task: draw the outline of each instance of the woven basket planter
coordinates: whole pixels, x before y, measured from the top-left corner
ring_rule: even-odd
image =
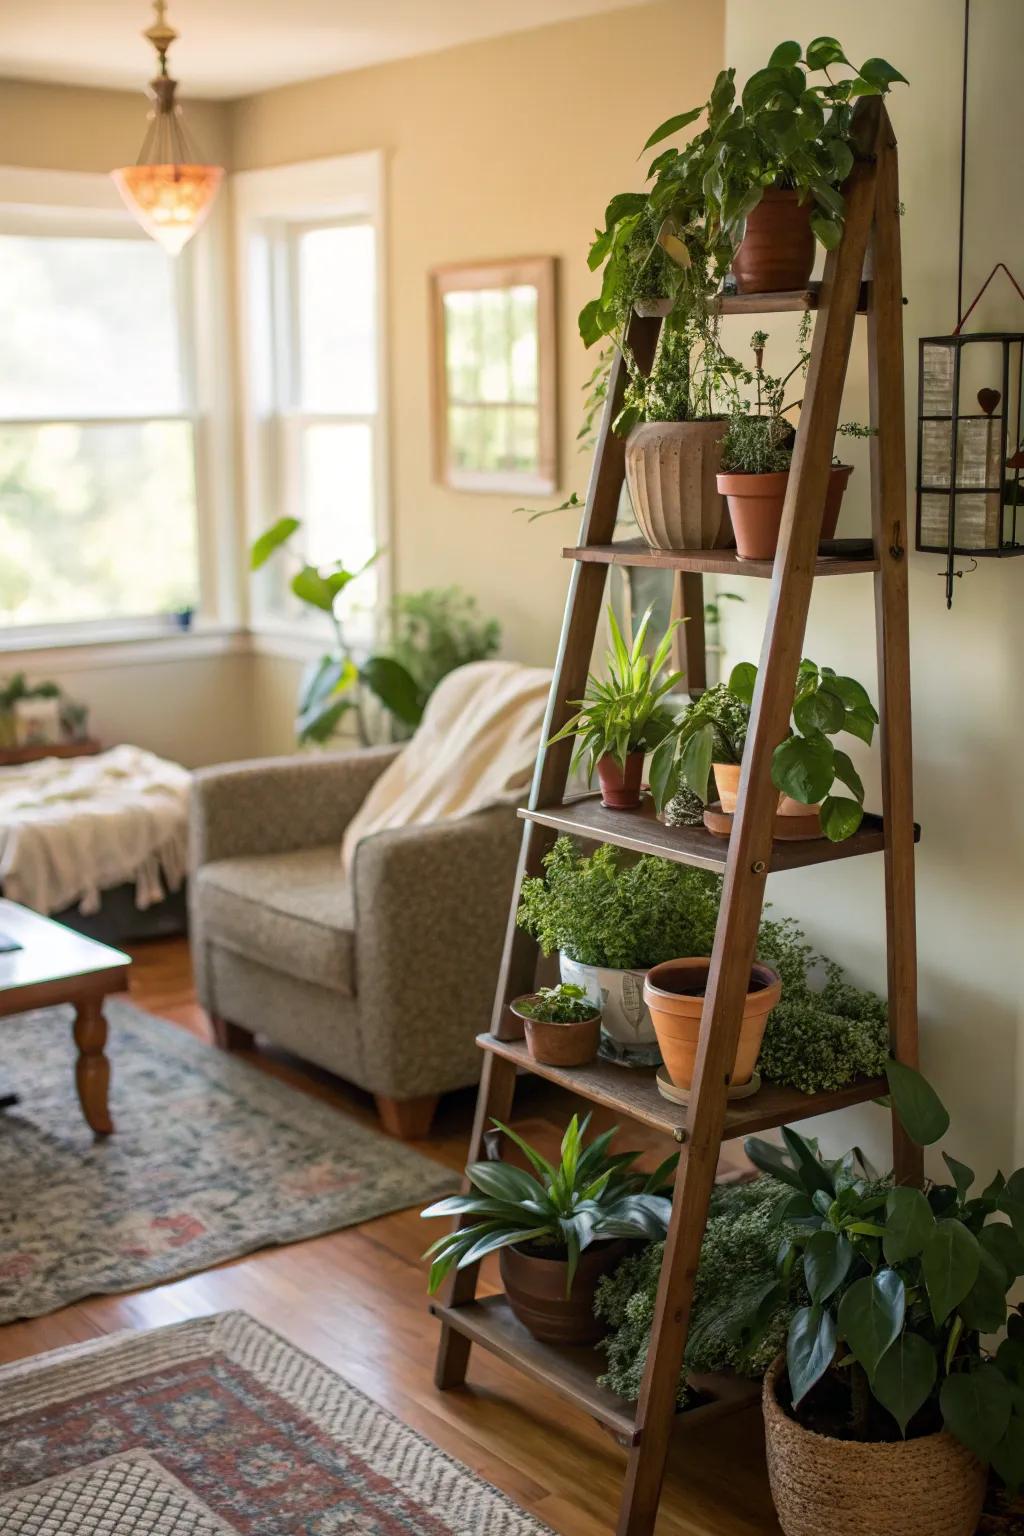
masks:
[[[958,1440],[944,1432],[902,1442],[866,1443],[839,1440],[807,1430],[795,1422],[777,1401],[776,1388],[786,1368],[780,1355],[765,1377],[763,1399],[767,1460],[772,1495],[784,1536],[929,1536],[974,1536],[981,1514],[986,1485],[985,1469]]]

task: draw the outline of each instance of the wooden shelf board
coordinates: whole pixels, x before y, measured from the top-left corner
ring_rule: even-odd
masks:
[[[651,550],[643,539],[630,539],[607,545],[571,546],[563,549],[563,556],[568,559],[597,563],[693,571],[723,575],[772,579],[775,569],[774,560],[741,560],[733,549],[668,552]],[[815,576],[837,576],[878,571],[880,562],[873,555],[850,558],[831,556],[818,558],[815,564]]]
[[[638,809],[620,810],[605,807],[596,793],[557,805],[519,811],[520,817],[587,840],[611,844],[717,872],[724,872],[731,839],[708,832],[705,827],[668,827],[657,818],[652,800],[646,795]],[[803,867],[884,850],[883,819],[867,813],[857,833],[842,842],[834,844],[824,837],[798,841],[774,840],[769,868],[772,872]],[[915,826],[915,841],[919,840],[919,828]]]
[[[687,1109],[667,1101],[658,1091],[655,1069],[632,1069],[599,1058],[583,1067],[567,1068],[552,1067],[534,1061],[524,1040],[500,1040],[487,1033],[477,1037],[478,1046],[515,1063],[519,1067],[556,1083],[566,1091],[602,1105],[683,1141],[686,1135]],[[889,1093],[885,1078],[860,1078],[836,1091],[808,1094],[767,1082],[753,1096],[728,1103],[723,1140],[734,1139],[875,1099]]]
[[[536,1380],[560,1392],[610,1430],[626,1445],[638,1444],[640,1436],[635,1424],[635,1406],[598,1383],[597,1377],[608,1368],[605,1355],[590,1346],[555,1346],[536,1340],[514,1316],[504,1295],[496,1295],[454,1307],[431,1303],[430,1311],[457,1331]],[[740,1408],[758,1399],[758,1384],[725,1373],[720,1376],[695,1376],[691,1382],[701,1399],[678,1416],[685,1424]]]
[[[719,313],[725,315],[742,315],[813,310],[818,308],[821,283],[813,280],[806,287],[795,290],[753,294],[719,294],[710,303]],[[869,285],[862,281],[857,310],[864,313],[867,309]]]

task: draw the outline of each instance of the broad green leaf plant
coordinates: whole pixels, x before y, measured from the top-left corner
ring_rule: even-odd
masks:
[[[628,647],[610,604],[607,611],[612,645],[606,655],[607,679],[590,674],[583,700],[570,701],[576,712],[546,745],[576,736],[577,743],[572,762],[573,769],[586,761],[590,781],[601,757],[612,756],[622,768],[631,753],[653,751],[673,727],[673,716],[663,701],[683,679],[680,670],[665,674],[675,631],[681,621],[672,622],[649,658],[644,649],[654,605],[644,612],[631,643]]]
[[[830,737],[846,732],[870,745],[879,718],[864,687],[855,680],[804,658],[798,671],[790,732],[772,754],[772,781],[775,787],[803,805],[821,804],[822,829],[830,841],[839,842],[853,835],[863,819],[864,786],[849,755],[833,745]],[[745,661],[734,668],[727,683],[709,690],[684,712],[659,743],[650,770],[652,793],[664,804],[683,784],[707,804],[713,763],[741,763],[757,676],[757,666]],[[849,795],[832,793],[837,782],[850,791]]]
[[[589,998],[584,988],[574,983],[561,983],[554,987],[541,987],[533,994],[516,1000],[516,1011],[522,1016],[539,1022],[568,1023],[591,1020],[600,1014],[600,1010]]]
[[[570,1293],[581,1253],[594,1242],[619,1238],[664,1239],[670,1212],[671,1179],[679,1156],[675,1153],[648,1176],[633,1169],[639,1152],[611,1153],[610,1146],[619,1129],[607,1131],[585,1146],[590,1115],[581,1123],[574,1114],[564,1134],[557,1163],[551,1163],[512,1130],[495,1120],[494,1125],[523,1152],[533,1172],[504,1161],[481,1161],[466,1168],[471,1192],[442,1199],[422,1212],[423,1217],[459,1217],[465,1222],[432,1244],[424,1256],[432,1259],[428,1288],[433,1295],[451,1271],[465,1267],[506,1246],[529,1247],[538,1257],[567,1261],[566,1296]]]
[[[944,1427],[1000,1475],[1013,1492],[1024,1482],[1024,1315],[1007,1297],[1024,1271],[1024,1170],[996,1176],[979,1191],[973,1171],[944,1152],[950,1183],[928,1182],[923,1190],[876,1177],[856,1150],[837,1160],[824,1159],[815,1143],[786,1128],[784,1149],[752,1138],[746,1150],[759,1169],[791,1187],[792,1195],[777,1211],[787,1234],[779,1253],[779,1285],[763,1305],[791,1294],[794,1279],[804,1284],[809,1302],[793,1315],[787,1343],[787,1371],[796,1419],[813,1415],[815,1389],[827,1379],[846,1394],[851,1439],[912,1437]],[[920,1145],[930,1145],[945,1135],[950,1118],[934,1091],[914,1070],[891,1061],[887,1069],[892,1103],[908,1135]],[[1005,1330],[1006,1336],[990,1349],[981,1343]]]

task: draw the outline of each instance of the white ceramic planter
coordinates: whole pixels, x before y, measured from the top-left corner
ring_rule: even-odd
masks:
[[[662,1061],[652,1020],[642,997],[646,970],[622,970],[581,964],[560,951],[559,960],[561,981],[582,986],[590,1000],[602,1009],[602,1055],[632,1065],[657,1065]]]

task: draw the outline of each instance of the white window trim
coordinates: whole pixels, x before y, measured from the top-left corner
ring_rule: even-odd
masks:
[[[192,423],[195,447],[200,597],[193,630],[181,631],[171,615],[6,627],[0,631],[0,656],[25,655],[38,651],[50,657],[71,648],[120,647],[139,641],[149,647],[163,643],[176,652],[197,644],[201,636],[222,636],[240,623],[242,608],[234,517],[234,442],[231,394],[230,336],[227,294],[229,220],[223,191],[203,230],[177,261],[182,265],[178,289],[190,312],[191,324],[182,327],[183,363],[191,384],[187,407],[176,419],[188,418]],[[108,175],[0,166],[0,229],[5,233],[38,231],[50,226],[109,236],[137,237],[137,226]]]
[[[255,344],[261,328],[266,329],[266,296],[258,294],[256,263],[275,226],[366,219],[375,230],[378,409],[375,418],[375,544],[384,553],[377,563],[377,611],[387,606],[391,592],[391,516],[386,314],[387,281],[385,211],[385,161],[383,151],[372,151],[235,174],[232,179],[238,312],[239,402],[241,422],[241,475],[246,547],[271,520],[266,509],[273,504],[275,489],[264,452],[265,435],[260,426],[275,407],[261,377],[264,347]],[[257,612],[250,591],[247,595],[246,620],[259,652],[313,652],[322,649],[320,625],[313,622],[289,622]]]

